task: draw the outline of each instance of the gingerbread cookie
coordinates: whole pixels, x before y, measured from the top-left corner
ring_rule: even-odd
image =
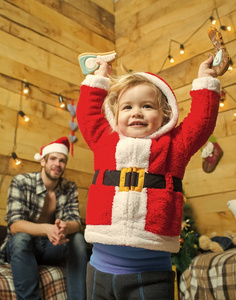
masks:
[[[112,52],[100,53],[83,53],[78,56],[78,60],[83,74],[86,75],[93,73],[94,71],[98,69],[99,65],[96,62],[96,60],[99,56],[107,62],[113,62],[115,59],[116,55],[115,51],[110,51]]]
[[[230,62],[230,57],[224,44],[223,41],[221,33],[215,28],[214,27],[210,27],[208,30],[208,35],[213,45],[215,50],[215,54],[214,59],[212,63],[212,68],[214,71],[218,76],[222,76],[227,70],[229,66]]]

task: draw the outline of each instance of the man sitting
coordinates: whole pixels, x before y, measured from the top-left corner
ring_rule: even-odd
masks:
[[[76,184],[62,177],[66,167],[68,154],[70,145],[67,137],[63,137],[41,148],[41,152],[35,155],[35,159],[41,163],[42,168],[40,172],[36,172],[16,175],[13,179],[9,188],[8,197],[6,220],[8,224],[8,234],[0,250],[3,260],[11,264],[15,289],[18,300],[36,299],[40,299],[39,282],[38,264],[46,264],[55,265],[65,261],[66,263],[67,300],[86,300],[86,270],[87,260],[86,247],[83,235],[79,233],[80,225],[80,217],[78,207],[78,192]]]

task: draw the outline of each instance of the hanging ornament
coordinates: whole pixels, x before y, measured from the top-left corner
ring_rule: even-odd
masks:
[[[76,105],[74,105],[71,103],[72,104],[68,104],[67,107],[68,110],[74,118],[76,115]]]
[[[71,130],[71,135],[70,133],[69,138],[71,142],[71,155],[73,156],[74,153],[73,152],[74,149],[73,144],[77,141],[77,137],[74,135],[74,131],[78,128],[78,125],[75,121],[74,123],[74,118],[76,114],[76,105],[74,105],[74,101],[72,98],[71,103],[72,104],[68,104],[67,107],[68,111],[70,112],[72,116],[72,120],[69,123]]]
[[[78,124],[72,121],[69,122],[70,127],[73,132],[77,130],[78,126]]]
[[[71,134],[70,133],[69,138],[72,143],[75,143],[77,141],[77,137]]]
[[[202,151],[201,156],[203,159],[202,165],[203,169],[206,173],[210,173],[214,171],[217,165],[223,154],[223,152],[221,148],[213,135],[211,135],[208,140],[208,141],[205,145],[201,150]]]

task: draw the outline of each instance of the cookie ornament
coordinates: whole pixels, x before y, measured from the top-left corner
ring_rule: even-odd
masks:
[[[212,63],[212,68],[214,71],[218,76],[222,76],[227,70],[229,66],[230,62],[230,57],[224,44],[223,41],[221,33],[214,27],[210,27],[208,30],[208,35],[214,47],[215,53],[214,59]]]
[[[94,71],[98,69],[99,65],[96,63],[96,59],[99,57],[100,57],[106,61],[107,63],[109,62],[113,62],[115,59],[116,55],[115,51],[110,51],[112,52],[100,53],[83,53],[78,56],[78,60],[83,74],[86,75],[93,73]]]

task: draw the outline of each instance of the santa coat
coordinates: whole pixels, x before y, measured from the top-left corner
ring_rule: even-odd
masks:
[[[212,77],[198,78],[193,81],[193,87],[190,93],[192,98],[191,111],[181,124],[176,126],[178,118],[178,109],[176,99],[172,90],[162,79],[153,74],[141,73],[157,85],[166,96],[172,109],[172,117],[169,123],[147,138],[134,138],[122,136],[116,129],[113,115],[106,106],[106,119],[102,111],[102,105],[109,89],[109,82],[107,78],[95,75],[88,75],[82,84],[80,97],[77,107],[77,120],[82,134],[94,154],[94,166],[95,176],[89,190],[87,208],[85,238],[87,242],[114,245],[124,245],[154,250],[159,250],[171,252],[178,252],[183,210],[183,196],[181,192],[181,181],[184,175],[185,169],[191,157],[203,146],[214,129],[218,112],[220,94],[220,84],[218,80]],[[159,182],[154,188],[150,182],[152,177]]]

